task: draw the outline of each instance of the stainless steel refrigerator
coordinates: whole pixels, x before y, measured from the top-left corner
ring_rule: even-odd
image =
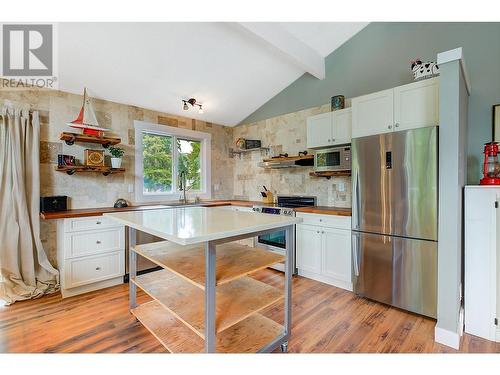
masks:
[[[438,151],[438,127],[423,128],[357,138],[352,140],[352,224],[353,282],[356,294],[410,311],[435,318],[437,307],[437,261]]]

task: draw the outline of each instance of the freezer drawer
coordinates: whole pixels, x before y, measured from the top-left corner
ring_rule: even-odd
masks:
[[[356,294],[384,303],[410,311],[435,318],[437,313],[437,242],[357,232],[353,232],[352,242],[354,273],[353,283]]]

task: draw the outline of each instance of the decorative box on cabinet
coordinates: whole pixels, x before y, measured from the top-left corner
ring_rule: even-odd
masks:
[[[352,291],[351,235],[351,217],[302,213],[298,212],[296,216],[304,219],[303,223],[297,226],[296,235],[297,239],[296,244],[298,274],[302,276]]]
[[[424,80],[358,97],[352,99],[352,137],[355,138],[423,127],[439,125],[439,77]]]
[[[465,191],[465,279],[464,283],[465,327],[465,332],[490,340],[500,342],[500,326],[498,320],[500,320],[500,210],[500,187],[478,186],[466,186]]]
[[[124,226],[100,216],[95,217],[71,218],[59,220],[57,228],[57,256],[60,275],[61,290],[63,298],[123,283],[123,278],[125,271],[125,259]]]
[[[307,118],[307,148],[319,148],[351,143],[351,124],[352,120],[351,115],[351,108],[345,108],[345,109],[324,113]]]

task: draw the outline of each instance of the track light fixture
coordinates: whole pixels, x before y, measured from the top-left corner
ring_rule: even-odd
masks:
[[[203,114],[204,112],[202,105],[203,104],[198,103],[195,98],[191,98],[187,100],[182,100],[183,104],[183,110],[188,110],[189,108],[188,104],[189,104],[193,107],[197,106],[199,107],[198,112],[199,114]]]

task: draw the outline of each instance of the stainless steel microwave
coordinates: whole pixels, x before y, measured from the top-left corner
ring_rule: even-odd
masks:
[[[317,150],[315,155],[314,162],[314,170],[318,172],[327,171],[344,171],[351,170],[351,146],[342,146],[340,147],[330,148],[321,150]]]

